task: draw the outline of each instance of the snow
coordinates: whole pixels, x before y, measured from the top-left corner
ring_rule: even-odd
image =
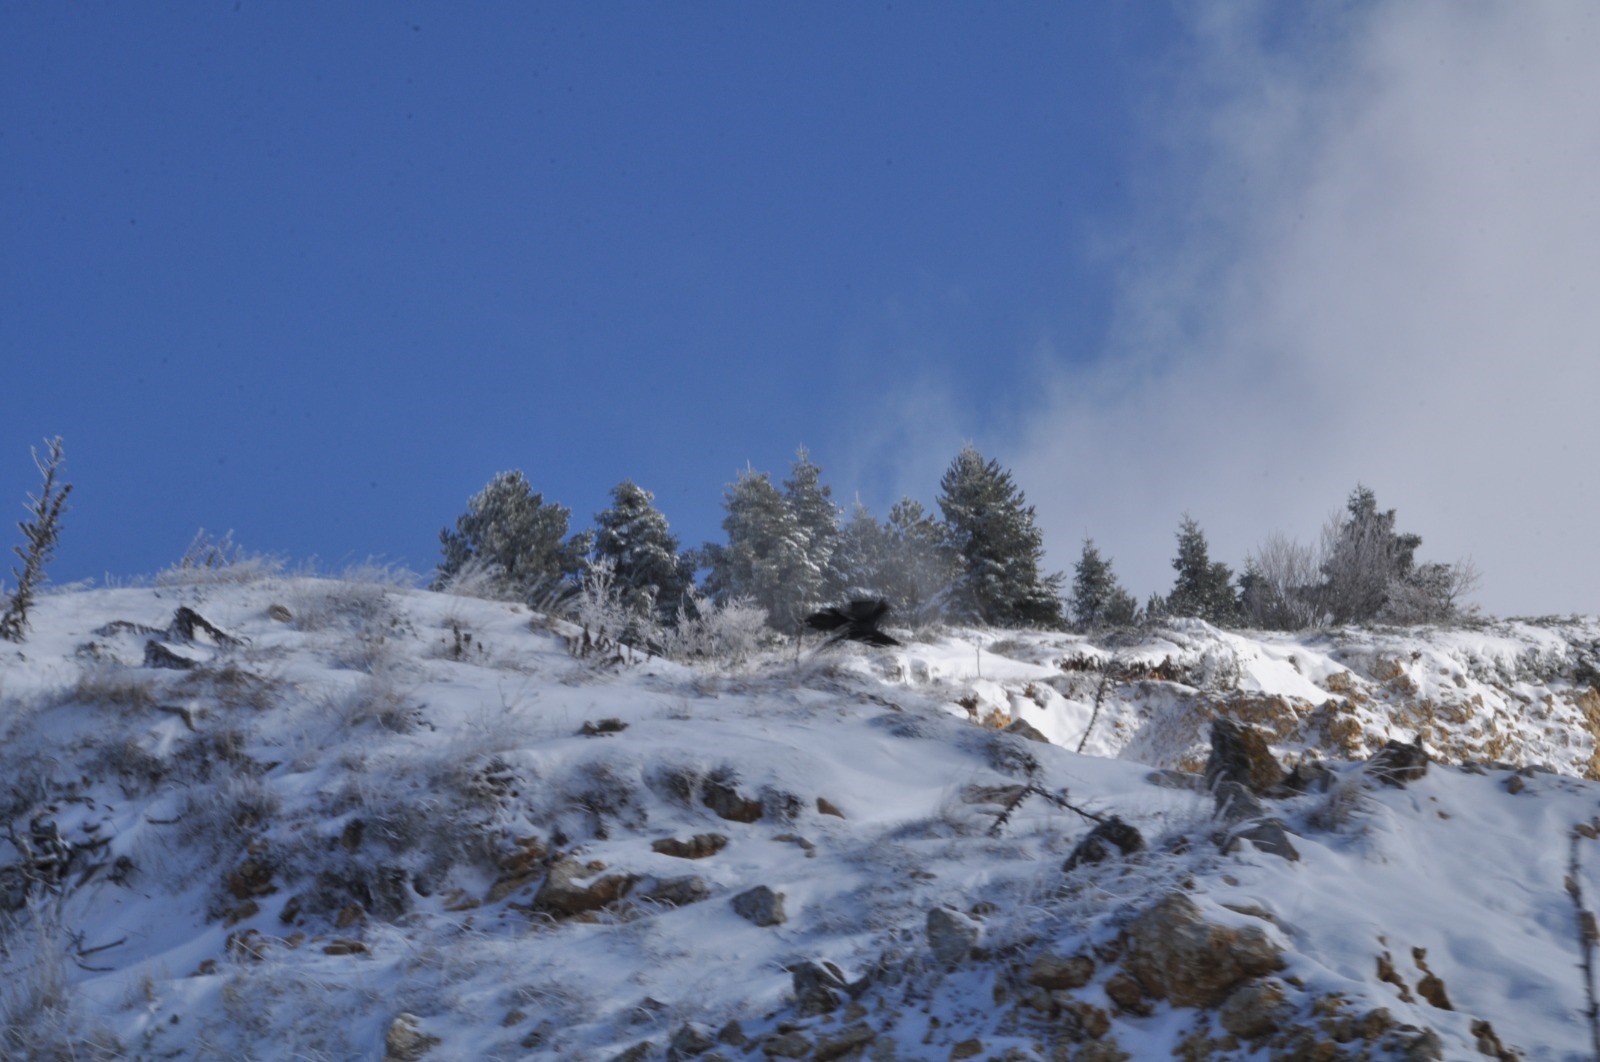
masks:
[[[437,1058],[607,1059],[648,1040],[657,1059],[686,1021],[768,1037],[782,1024],[816,1038],[848,1022],[796,1012],[789,969],[805,961],[831,961],[850,979],[869,975],[860,1016],[900,1058],[947,1058],[953,1044],[977,1037],[987,1057],[1050,1058],[1050,1031],[999,1002],[1041,948],[1065,955],[1113,942],[1129,919],[1171,890],[1186,890],[1218,923],[1267,925],[1306,1001],[1338,992],[1359,1013],[1383,1006],[1401,1023],[1437,1031],[1446,1058],[1477,1057],[1472,1022],[1483,1019],[1530,1060],[1589,1057],[1574,905],[1564,888],[1573,828],[1600,814],[1600,787],[1584,778],[1595,748],[1576,667],[1600,642],[1600,622],[1582,619],[1440,631],[1350,630],[1303,636],[1223,632],[1191,620],[1137,638],[956,630],[888,652],[780,648],[739,670],[641,657],[615,667],[569,654],[571,628],[512,605],[391,584],[261,573],[249,579],[65,592],[40,598],[28,641],[0,647],[0,868],[17,868],[32,823],[50,823],[76,852],[69,876],[7,912],[0,889],[0,1056],[67,1044],[81,1058],[378,1058],[397,1014],[414,1013]],[[1301,856],[1292,863],[1252,847],[1220,852],[1207,794],[1150,781],[1152,768],[1187,768],[1204,759],[1208,719],[1251,709],[1282,761],[1331,760],[1334,789],[1270,802]],[[525,840],[640,880],[628,901],[583,921],[533,910],[545,865],[491,902],[489,893]],[[1064,875],[1061,864],[1092,823],[1033,794],[995,831],[1005,788],[1023,785],[1140,828],[1147,853]],[[1112,1037],[1135,1058],[1164,1057],[1210,1015],[1158,1002],[1149,1015],[1113,1014]],[[1405,788],[1376,785],[1351,760],[1417,734],[1445,761]],[[946,971],[927,952],[925,915],[945,905],[979,921],[986,956]],[[1380,952],[1415,987],[1417,947],[1456,1007],[1443,1011],[1376,978]],[[759,928],[733,912],[730,898],[759,884],[783,893],[787,922]],[[163,630],[185,604],[241,643],[186,642],[116,622]],[[721,819],[701,799],[712,778],[764,807],[754,823]],[[717,855],[688,861],[651,850],[651,841],[715,832],[729,839]],[[709,898],[677,908],[642,898],[658,881],[699,875]],[[1580,840],[1580,884],[1587,899],[1600,896],[1600,846]],[[199,663],[191,672],[143,667],[150,638]],[[227,882],[253,861],[269,873],[256,895],[236,895]],[[1107,961],[1078,995],[1107,1011]],[[1014,718],[1036,727],[1047,745],[995,729]],[[1326,718],[1353,721],[1336,746],[1321,736]],[[614,734],[579,733],[604,719],[626,724]],[[358,954],[328,954],[334,940],[360,941]]]

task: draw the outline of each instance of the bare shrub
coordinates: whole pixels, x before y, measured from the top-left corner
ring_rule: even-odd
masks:
[[[1254,627],[1271,630],[1299,630],[1321,625],[1325,618],[1318,603],[1318,588],[1323,559],[1317,549],[1294,540],[1275,530],[1248,557],[1241,601],[1244,621]]]
[[[18,586],[10,596],[5,609],[0,615],[0,638],[16,642],[23,641],[29,622],[28,613],[45,579],[44,566],[52,557],[59,541],[61,515],[65,510],[65,502],[73,487],[69,483],[57,489],[56,476],[63,458],[62,441],[59,436],[47,441],[47,454],[42,459],[37,450],[31,451],[34,462],[42,477],[40,495],[29,495],[28,511],[34,519],[17,524],[26,539],[26,546],[15,547],[14,551],[24,564],[20,569],[12,568]]]
[[[388,667],[376,667],[342,693],[331,695],[325,702],[325,708],[347,728],[353,729],[371,721],[391,733],[408,733],[417,727],[422,707],[414,701],[409,690],[403,689],[392,669]]]
[[[158,573],[155,580],[157,586],[178,588],[214,585],[245,585],[279,575],[285,566],[281,557],[247,553],[233,542],[231,530],[217,537],[202,528],[198,531],[183,555],[176,564]]]
[[[116,709],[124,712],[154,709],[160,701],[154,679],[132,669],[113,664],[93,664],[81,671],[76,681],[56,697],[59,704],[78,704]]]
[[[94,1027],[81,1012],[69,982],[68,965],[76,959],[77,946],[51,903],[32,903],[18,916],[0,915],[0,966],[6,973],[0,980],[0,1057],[55,1062],[127,1058],[123,1045],[108,1030]]]

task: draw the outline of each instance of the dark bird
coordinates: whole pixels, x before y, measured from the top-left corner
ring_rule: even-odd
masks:
[[[881,630],[877,626],[891,608],[885,600],[853,600],[847,606],[833,606],[806,616],[805,624],[814,630],[836,632],[828,644],[849,640],[876,646],[897,646],[903,644]]]

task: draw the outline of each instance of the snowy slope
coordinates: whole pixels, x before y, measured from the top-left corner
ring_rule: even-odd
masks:
[[[511,605],[362,581],[261,577],[57,594],[41,600],[29,641],[0,651],[0,853],[0,1058],[1062,1058],[1477,1057],[1491,1035],[1531,1060],[1591,1057],[1576,908],[1563,883],[1576,852],[1582,896],[1600,896],[1600,854],[1590,840],[1600,789],[1592,782],[1595,621],[1496,625],[1478,630],[1251,637],[1188,623],[1120,645],[1057,634],[959,631],[888,653],[781,648],[737,670],[641,657],[619,663],[572,655],[572,629]],[[1283,824],[1298,859],[1235,842],[1197,778],[1217,716],[1260,725],[1285,763],[1321,755],[1332,769],[1305,793],[1265,798],[1262,814]],[[1360,760],[1417,733],[1444,762],[1404,786],[1380,785]],[[1115,816],[1139,830],[1144,850],[1063,871],[1095,820]],[[1197,988],[1231,954],[1261,961],[1226,984]],[[1050,743],[1000,729],[1020,718]],[[180,607],[213,625],[180,631]],[[1180,955],[1172,941],[1209,940]]]

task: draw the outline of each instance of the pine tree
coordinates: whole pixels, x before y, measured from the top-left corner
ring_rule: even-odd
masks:
[[[445,528],[439,533],[443,555],[433,586],[443,589],[457,575],[470,568],[487,569],[504,592],[539,605],[570,590],[591,548],[592,533],[585,531],[566,538],[571,510],[554,503],[545,503],[541,494],[533,492],[521,470],[498,473],[483,490],[469,499],[467,511],[457,519],[455,531]]]
[[[861,503],[856,502],[851,517],[840,530],[833,564],[843,598],[889,598],[886,574],[889,552],[888,532]],[[896,607],[896,602],[891,601],[891,607]]]
[[[595,516],[597,530],[593,551],[594,559],[610,561],[615,589],[624,608],[637,617],[667,622],[674,618],[692,579],[692,562],[680,554],[678,540],[671,533],[665,516],[653,505],[653,495],[627,479],[612,489],[613,505]]]
[[[919,503],[908,497],[892,505],[885,529],[886,542],[883,575],[885,594],[900,621],[917,627],[940,619],[958,573],[958,556],[950,545],[948,530]]]
[[[1197,617],[1218,625],[1233,622],[1237,612],[1237,601],[1232,585],[1233,573],[1225,563],[1211,561],[1205,536],[1195,520],[1185,513],[1178,534],[1178,552],[1171,565],[1178,573],[1173,590],[1166,601],[1166,610],[1170,615]]]
[[[784,480],[784,497],[806,542],[805,551],[808,569],[802,585],[795,588],[797,595],[804,599],[806,611],[838,596],[843,591],[843,580],[834,560],[840,538],[839,509],[831,500],[831,488],[821,482],[821,468],[811,461],[807,448],[799,447],[789,480]]]
[[[1415,567],[1415,552],[1421,544],[1420,535],[1395,533],[1396,510],[1378,511],[1373,490],[1358,484],[1348,499],[1346,514],[1326,535],[1326,555],[1323,562],[1322,602],[1335,623],[1368,622],[1380,616],[1394,591],[1408,581]]]
[[[1042,536],[1034,524],[1034,511],[1005,469],[983,456],[969,444],[958,454],[941,480],[940,507],[962,565],[954,586],[953,604],[959,617],[996,626],[1060,627],[1063,622],[1060,588],[1064,578],[1060,574],[1042,575],[1039,569],[1043,553]]]
[[[1074,570],[1071,610],[1074,623],[1083,631],[1105,626],[1129,626],[1137,619],[1137,604],[1134,598],[1120,586],[1112,570],[1110,561],[1101,556],[1092,539],[1086,537],[1080,558]]]
[[[800,526],[793,510],[766,474],[747,470],[730,486],[724,499],[726,544],[709,544],[704,553],[711,570],[707,587],[719,607],[744,597],[766,610],[771,624],[782,630],[796,630],[820,588],[820,578],[809,558],[810,538]]]

